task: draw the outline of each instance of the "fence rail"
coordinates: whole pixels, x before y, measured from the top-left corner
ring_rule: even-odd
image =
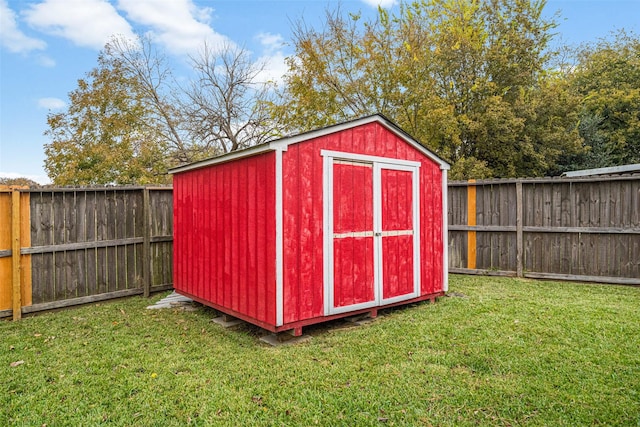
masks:
[[[19,317],[25,313],[168,289],[172,287],[172,187],[127,187],[43,189],[0,187],[0,317]],[[450,183],[448,193],[449,264],[450,272],[640,285],[640,174],[604,178],[516,179]]]
[[[599,178],[523,179],[452,182],[449,187],[449,249],[450,271],[460,273],[510,275],[523,277],[640,285],[640,174]]]
[[[136,294],[148,294],[153,291],[171,288],[172,278],[172,192],[170,187],[126,187],[43,189],[4,188],[0,188],[0,280],[0,317],[13,315],[14,319],[24,313]]]

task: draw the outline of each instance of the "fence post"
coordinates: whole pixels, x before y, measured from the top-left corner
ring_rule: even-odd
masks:
[[[150,214],[151,216],[150,207],[150,195],[148,187],[143,187],[143,226],[144,230],[143,241],[143,293],[144,297],[150,297],[151,277],[150,273],[151,269],[151,253],[150,249],[151,231],[150,229],[151,225]]]
[[[476,226],[476,192],[475,179],[469,179],[467,187],[467,226]],[[467,233],[467,269],[476,269],[476,252],[477,248],[476,237],[476,230],[469,230]]]
[[[12,308],[13,320],[17,320],[21,319],[22,312],[21,289],[21,255],[20,251],[21,241],[20,234],[21,226],[20,203],[21,205],[20,191],[13,188],[11,203],[12,208],[11,221],[12,256]]]
[[[518,180],[516,183],[516,252],[516,273],[517,277],[523,277],[523,196],[522,181]]]

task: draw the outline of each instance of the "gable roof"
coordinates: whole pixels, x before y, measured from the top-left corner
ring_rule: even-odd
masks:
[[[378,123],[439,165],[441,170],[448,170],[451,166],[434,153],[423,146],[416,140],[394,123],[379,113],[372,115],[317,129],[301,133],[293,136],[285,137],[245,149],[232,152],[200,161],[176,167],[169,170],[169,173],[173,174],[183,172],[233,160],[251,156],[270,151],[281,150],[286,151],[288,146],[294,144],[346,130],[370,123]]]

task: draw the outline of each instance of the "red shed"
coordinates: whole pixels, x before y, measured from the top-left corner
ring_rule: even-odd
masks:
[[[383,116],[375,115],[286,138],[173,169],[174,180],[174,286],[177,292],[218,310],[275,332],[293,329],[295,335],[300,335],[303,326],[343,316],[367,312],[375,317],[378,308],[436,298],[447,291],[447,233],[446,218],[447,164]]]

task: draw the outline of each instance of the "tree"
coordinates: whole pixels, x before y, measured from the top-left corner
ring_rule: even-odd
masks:
[[[173,79],[165,58],[154,46],[148,37],[140,37],[137,43],[123,38],[114,38],[107,46],[106,50],[109,55],[121,62],[126,73],[139,81],[143,100],[150,114],[148,118],[168,142],[175,163],[188,163],[261,143],[277,135],[277,129],[266,108],[266,102],[270,93],[270,83],[257,81],[264,68],[264,64],[254,63],[249,51],[229,44],[215,47],[204,43],[199,55],[190,57],[194,76],[184,87],[180,87]]]
[[[637,35],[621,30],[610,37],[582,47],[577,54],[576,65],[570,77],[574,89],[581,98],[580,112],[581,120],[580,130],[586,150],[584,154],[571,158],[569,162],[573,168],[584,168],[614,166],[633,163],[640,163],[640,89],[640,39]]]
[[[0,177],[0,185],[5,186],[21,186],[36,187],[40,187],[40,184],[28,178],[24,177],[8,178],[10,177]]]
[[[196,74],[195,78],[185,91],[185,98],[182,104],[183,117],[192,139],[197,141],[205,154],[222,154],[265,142],[279,133],[276,124],[272,120],[265,103],[269,96],[271,85],[267,82],[258,82],[258,77],[264,70],[264,64],[253,63],[247,50],[227,45],[218,51],[205,43],[199,56],[190,58]]]
[[[134,41],[121,36],[112,38],[110,42],[105,46],[105,55],[117,62],[126,76],[137,81],[140,102],[144,105],[146,114],[145,119],[168,145],[169,150],[166,154],[171,157],[171,163],[177,164],[191,162],[200,158],[198,144],[189,144],[182,126],[180,110],[175,106],[179,104],[180,98],[170,68],[164,55],[156,49],[149,37],[141,36]]]
[[[61,185],[162,183],[171,180],[166,174],[168,168],[261,143],[280,134],[275,122],[270,120],[265,101],[270,93],[268,83],[256,81],[264,67],[252,62],[246,50],[227,47],[221,51],[205,46],[200,57],[191,58],[196,78],[183,88],[176,84],[166,60],[147,37],[136,42],[122,38],[112,38],[98,58],[98,66],[77,82],[79,87],[69,94],[69,110],[59,114],[50,114],[48,118],[49,129],[45,133],[52,141],[45,145],[45,167],[55,184]]]
[[[149,116],[149,110],[144,101],[140,81],[134,76],[128,75],[121,62],[102,53],[98,59],[98,66],[88,73],[86,78],[78,80],[78,87],[69,94],[70,105],[67,111],[48,115],[47,121],[49,128],[45,133],[52,141],[45,145],[45,169],[55,185],[136,184],[168,182],[166,171],[168,165],[165,158],[166,145],[156,129],[144,119]]]
[[[574,152],[580,148],[576,116],[550,97],[550,90],[566,89],[550,79],[546,67],[552,55],[548,46],[556,22],[543,18],[544,1],[516,0],[434,0],[401,4],[398,14],[393,16],[381,8],[376,21],[361,22],[361,16],[353,15],[346,18],[338,12],[327,12],[325,26],[319,31],[299,22],[294,30],[295,55],[288,60],[289,71],[285,78],[286,86],[278,103],[272,107],[273,114],[296,130],[303,130],[377,112],[387,115],[428,147],[453,163],[452,178],[465,177],[465,171],[455,163],[464,160],[460,166],[473,164],[476,172],[498,176],[541,175],[554,166],[561,152]],[[551,107],[542,103],[543,99],[554,103]]]

